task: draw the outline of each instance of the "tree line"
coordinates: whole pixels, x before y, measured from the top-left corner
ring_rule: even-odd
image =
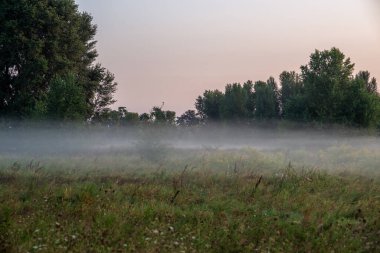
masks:
[[[260,120],[283,119],[301,122],[315,122],[341,124],[353,126],[371,127],[380,125],[380,99],[377,89],[376,79],[371,77],[369,71],[360,71],[354,76],[354,65],[338,48],[321,51],[317,50],[311,54],[309,63],[300,67],[300,73],[285,71],[279,75],[280,86],[272,76],[266,81],[247,81],[242,85],[238,83],[226,84],[224,93],[218,90],[206,90],[203,95],[198,97],[195,104],[198,114],[203,119],[215,121],[228,120],[240,121],[245,120]]]
[[[128,112],[125,107],[121,107],[117,110],[104,109],[99,120],[114,125],[122,125],[135,124],[140,122],[147,123],[154,123],[177,124],[183,126],[191,126],[213,122],[226,122],[251,123],[274,120],[287,120],[299,122],[313,122],[363,127],[380,127],[380,97],[378,92],[376,79],[371,77],[369,71],[360,71],[354,76],[354,65],[337,47],[322,51],[317,50],[311,54],[309,63],[300,67],[300,74],[293,71],[283,71],[279,77],[279,85],[272,76],[266,81],[248,81],[243,84],[235,83],[226,85],[224,91],[216,90],[207,90],[195,100],[195,110],[189,110],[177,118],[174,111],[164,111],[161,107],[153,107],[150,113],[140,114]]]
[[[195,100],[195,110],[189,110],[177,117],[174,111],[164,110],[162,106],[154,106],[150,112],[141,114],[130,112],[123,106],[114,111],[109,107],[115,102],[113,95],[117,86],[113,74],[96,61],[97,56],[95,36],[97,27],[93,24],[91,15],[80,11],[73,0],[21,0],[17,1],[5,0],[0,2],[0,118],[32,120],[81,121],[93,124],[101,124],[109,126],[117,126],[141,124],[159,124],[189,126],[202,125],[212,122],[234,122],[251,123],[275,120],[289,120],[299,122],[308,122],[329,123],[363,127],[380,127],[380,97],[377,91],[377,82],[368,71],[359,71],[355,76],[353,63],[337,48],[321,51],[317,50],[311,54],[309,62],[301,67],[300,72],[285,71],[280,74],[278,83],[272,76],[266,81],[227,84],[223,90],[207,90]]]

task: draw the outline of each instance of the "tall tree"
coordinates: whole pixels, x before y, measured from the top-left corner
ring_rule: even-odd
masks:
[[[270,90],[270,92],[273,97],[275,109],[275,113],[276,117],[280,115],[280,94],[277,83],[273,77],[270,77],[267,81],[267,85]]]
[[[337,112],[336,119],[337,122],[342,123],[349,125],[364,127],[373,127],[380,126],[380,98],[377,93],[370,90],[368,90],[368,82],[364,79],[360,78],[356,78],[350,81],[350,86],[343,91],[344,92],[343,105],[339,111]]]
[[[196,101],[195,106],[197,110],[198,115],[203,119],[211,120],[212,121],[216,121],[221,119],[221,107],[223,103],[224,98],[224,94],[220,91],[218,90],[210,91],[212,90],[208,90],[204,92],[203,96],[199,96]]]
[[[276,102],[277,98],[275,91],[272,86],[268,85],[268,83],[261,81],[257,81],[254,86],[255,94],[255,118],[260,120],[265,119],[272,119],[277,117],[278,115],[277,100]]]
[[[178,125],[186,127],[195,126],[201,123],[201,120],[199,116],[197,116],[196,112],[193,110],[188,110],[179,117],[177,119],[177,123]]]
[[[74,75],[68,75],[63,78],[55,78],[52,82],[49,90],[47,94],[46,107],[46,114],[50,119],[59,120],[84,120],[86,116],[86,103],[83,88],[77,84],[76,79]]]
[[[326,122],[336,122],[337,120],[336,116],[342,110],[344,97],[344,90],[348,88],[352,79],[352,75],[354,67],[349,58],[346,58],[344,54],[337,48],[333,48],[329,50],[320,51],[316,50],[310,57],[310,61],[306,66],[301,66],[302,78],[304,83],[306,99],[305,110],[307,110],[309,119]]]
[[[96,117],[96,115],[101,114],[103,110],[107,109],[109,105],[113,104],[115,101],[113,97],[113,94],[116,90],[117,83],[114,82],[114,75],[109,71],[103,67],[99,63],[87,69],[88,73],[83,82],[85,86],[87,92],[85,95],[88,108],[87,112],[90,117]]]
[[[250,97],[249,90],[245,88],[238,83],[228,84],[225,86],[225,90],[223,104],[221,108],[222,112],[222,117],[229,120],[232,119],[237,120],[247,118],[249,113],[247,108],[248,102]]]
[[[152,122],[159,124],[164,124],[173,125],[175,122],[176,117],[176,113],[173,111],[168,110],[166,111],[162,109],[164,104],[163,103],[161,107],[155,106],[152,109],[150,114],[150,118]]]
[[[378,91],[377,90],[377,81],[375,77],[371,78],[371,76],[369,72],[367,71],[360,71],[355,77],[356,79],[360,79],[364,81],[365,86],[366,90],[370,93],[374,93],[375,95]]]
[[[23,118],[29,117],[44,98],[49,90],[53,79],[57,77],[65,77],[69,72],[78,77],[76,84],[83,88],[87,108],[86,117],[90,118],[95,110],[106,107],[113,102],[111,98],[116,85],[113,81],[113,76],[99,65],[93,65],[97,55],[94,38],[96,31],[96,27],[92,22],[92,17],[87,13],[81,13],[73,0],[2,0],[0,6],[0,115],[11,115]]]
[[[291,100],[296,96],[302,93],[302,89],[303,85],[301,78],[297,73],[293,71],[289,72],[285,71],[280,74],[280,81],[281,87],[280,96],[280,100],[282,108],[282,114],[286,114],[285,108],[287,103]]]
[[[254,85],[252,81],[250,80],[249,80],[243,84],[243,88],[248,95],[248,97],[245,106],[248,114],[247,115],[248,118],[253,118],[255,109],[255,99],[254,88],[253,90]]]
[[[126,126],[135,125],[139,123],[139,117],[138,113],[129,112],[126,108],[127,107],[118,107],[118,109],[116,110],[112,110],[108,108],[104,109],[100,112],[94,117],[92,119],[92,123],[97,124],[101,124],[109,126]]]

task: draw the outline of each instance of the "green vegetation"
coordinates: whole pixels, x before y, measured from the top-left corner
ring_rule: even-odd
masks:
[[[74,0],[2,0],[0,5],[0,136],[0,213],[0,252],[380,252],[380,150],[376,144],[367,148],[344,146],[317,149],[316,145],[309,151],[300,143],[301,151],[287,146],[288,151],[259,152],[250,148],[242,149],[220,150],[211,147],[203,149],[174,149],[160,142],[160,138],[184,136],[193,137],[201,130],[217,139],[232,140],[235,135],[245,139],[258,125],[275,130],[255,140],[259,142],[286,135],[288,129],[310,126],[340,125],[335,129],[345,132],[350,127],[366,128],[366,133],[374,134],[380,127],[380,99],[375,78],[367,71],[354,72],[354,64],[337,48],[312,53],[309,62],[300,68],[300,73],[284,71],[280,76],[280,86],[272,76],[266,81],[227,84],[224,91],[207,90],[195,100],[195,110],[189,110],[179,117],[172,111],[155,105],[150,112],[141,114],[129,112],[125,106],[114,110],[109,108],[115,101],[113,97],[116,87],[113,74],[96,62],[96,28],[89,13],[80,13]],[[133,132],[143,137],[132,147],[123,147],[124,134],[133,140]],[[117,145],[108,153],[101,149],[108,143]],[[69,135],[73,125],[83,136]],[[230,134],[222,128],[231,124],[234,131]],[[186,133],[174,126],[186,126]],[[44,126],[33,133],[35,126]],[[69,137],[79,137],[71,143]],[[73,121],[80,124],[62,124]],[[207,135],[199,135],[207,141]]]
[[[301,67],[301,73],[283,71],[280,75],[280,88],[274,78],[270,77],[266,82],[262,81],[253,82],[249,80],[242,85],[238,83],[226,84],[224,92],[217,90],[207,90],[195,100],[195,107],[197,111],[189,110],[175,120],[175,112],[165,111],[160,107],[153,107],[151,112],[140,115],[140,122],[177,124],[181,126],[191,126],[218,122],[231,123],[260,124],[261,122],[288,121],[313,124],[336,124],[345,126],[376,129],[380,128],[380,96],[377,90],[377,82],[375,78],[370,78],[369,71],[361,71],[354,75],[354,65],[337,47],[329,50],[320,51],[316,50],[310,57],[309,63]],[[115,115],[114,120],[106,120],[110,117],[103,117],[103,122],[125,124],[125,122],[138,123],[137,117],[132,121],[119,111],[106,111],[105,115]],[[171,118],[166,118],[165,113],[170,113]]]
[[[89,119],[114,102],[112,96],[116,88],[113,74],[95,62],[97,56],[95,36],[96,32],[96,26],[92,24],[92,17],[87,13],[80,13],[74,0],[27,0],[13,1],[5,0],[0,2],[0,92],[0,117],[9,117],[18,119],[49,118],[62,120],[75,119]],[[58,80],[69,83],[60,85],[62,89],[66,87],[69,91],[62,91],[61,96],[81,96],[86,106],[85,110],[81,107],[75,110],[66,110],[63,115],[60,107],[55,115],[50,115],[49,103],[58,94],[49,91],[55,87]],[[59,105],[67,108],[72,106],[72,100],[64,97],[63,100],[67,99],[67,105]],[[73,90],[73,85],[79,86]],[[53,98],[49,98],[51,94]]]
[[[92,17],[87,13],[81,13],[73,0],[22,0],[20,1],[1,1],[0,6],[0,22],[2,26],[0,32],[0,117],[33,120],[79,121],[112,126],[121,126],[151,122],[189,126],[217,121],[242,122],[249,123],[261,121],[285,119],[300,122],[312,122],[344,125],[377,129],[380,125],[380,97],[377,91],[377,83],[375,78],[371,78],[369,71],[360,71],[354,76],[354,64],[337,48],[321,51],[317,50],[311,54],[309,63],[301,67],[301,73],[283,71],[280,76],[280,88],[273,76],[266,81],[226,84],[224,92],[217,90],[207,90],[194,101],[197,112],[190,110],[177,118],[174,111],[166,111],[156,105],[149,113],[138,115],[121,106],[118,110],[112,110],[108,107],[114,103],[113,94],[117,89],[113,74],[95,62],[97,55],[94,38],[97,26],[92,23]]]
[[[290,155],[282,152],[269,153],[259,152],[252,149],[230,150],[173,150],[169,148],[160,161],[145,160],[146,154],[135,150],[82,156],[41,158],[41,162],[34,162],[25,157],[0,157],[0,250],[7,252],[155,252],[307,252],[375,252],[380,250],[380,179],[378,149],[358,149],[342,146],[316,152],[296,151]],[[295,160],[294,164],[289,164],[288,160]],[[317,164],[317,168],[309,164]]]
[[[246,121],[256,121],[282,119],[300,122],[313,122],[364,127],[378,127],[380,122],[380,97],[377,91],[377,83],[375,78],[371,79],[369,71],[361,71],[355,76],[353,75],[354,65],[338,48],[332,48],[331,50],[315,51],[310,57],[309,63],[301,68],[301,73],[283,71],[280,76],[281,85],[279,89],[274,77],[270,77],[267,82],[258,81],[253,84],[250,80],[242,85],[237,83],[226,85],[224,94],[218,90],[213,91],[207,90],[203,95],[198,97],[196,104],[198,114],[202,119],[212,121],[235,121],[244,119]]]

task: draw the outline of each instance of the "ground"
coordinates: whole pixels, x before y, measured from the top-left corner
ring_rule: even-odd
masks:
[[[295,152],[290,156],[281,152],[260,152],[253,149],[227,150],[210,149],[200,150],[169,150],[158,156],[133,152],[115,152],[104,154],[93,154],[35,158],[7,156],[0,156],[0,252],[318,252],[380,252],[380,184],[378,151],[352,149],[348,147],[337,147],[307,155],[304,151]],[[301,158],[312,161],[314,165],[305,166]]]

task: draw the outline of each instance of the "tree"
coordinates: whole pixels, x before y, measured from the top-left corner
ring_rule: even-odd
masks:
[[[349,88],[345,89],[344,99],[343,103],[344,105],[339,113],[336,117],[338,122],[350,125],[364,127],[374,127],[378,126],[380,118],[380,99],[378,94],[368,89],[368,83],[365,79],[361,78],[354,78],[350,83]]]
[[[141,122],[148,123],[150,120],[150,115],[147,113],[141,113],[143,114],[139,115],[139,119]]]
[[[198,97],[195,104],[198,114],[202,119],[205,119],[213,121],[217,121],[221,119],[221,107],[223,102],[224,96],[224,95],[221,91],[217,90],[212,91],[210,90],[206,90],[203,95]]]
[[[268,88],[270,89],[270,92],[273,97],[275,109],[275,113],[276,117],[280,115],[280,94],[277,83],[273,77],[270,77],[267,81]]]
[[[306,65],[301,67],[301,78],[293,72],[283,72],[280,77],[282,88],[281,92],[284,116],[288,119],[342,124],[366,127],[378,125],[379,115],[379,97],[377,91],[377,85],[375,77],[371,79],[369,71],[361,71],[353,78],[354,65],[338,48],[331,48],[333,49],[321,51],[316,50],[310,57],[310,62]]]
[[[152,109],[150,116],[151,121],[158,124],[166,124],[173,125],[175,122],[176,116],[176,112],[167,110],[169,111],[162,110],[164,103],[161,107],[155,106]]]
[[[365,86],[366,90],[370,93],[376,94],[377,92],[377,82],[376,78],[370,78],[370,73],[367,71],[360,71],[355,77],[356,79],[360,79],[364,81]]]
[[[248,95],[245,106],[247,111],[247,117],[249,118],[253,118],[255,109],[255,96],[253,88],[254,86],[253,82],[250,80],[249,80],[243,84],[243,88]]]
[[[225,88],[224,98],[222,108],[221,106],[222,112],[222,117],[229,120],[233,119],[235,120],[239,120],[248,118],[252,113],[252,111],[249,111],[250,100],[252,91],[252,87],[249,87],[249,83],[242,87],[238,82],[233,84],[227,84]]]
[[[277,86],[273,79],[270,78],[268,81],[269,82],[257,81],[254,86],[255,94],[255,119],[272,119],[278,117],[279,113],[278,93]]]
[[[76,79],[74,75],[68,75],[62,78],[60,77],[54,78],[47,93],[46,108],[46,116],[50,119],[64,121],[71,120],[84,120],[86,116],[86,103],[83,88],[77,84]],[[43,103],[41,99],[39,103]]]
[[[200,124],[201,121],[200,116],[199,118],[194,110],[188,110],[179,117],[177,119],[177,124],[181,126],[188,127],[195,126],[199,124]]]
[[[91,66],[88,71],[87,81],[84,82],[88,92],[86,95],[86,103],[89,105],[88,110],[88,116],[95,115],[101,113],[103,109],[108,108],[108,106],[112,104],[117,101],[113,99],[113,94],[116,90],[117,83],[114,82],[114,75],[106,69],[99,64],[94,65],[96,66]]]
[[[281,90],[280,91],[280,100],[282,112],[282,114],[285,118],[289,114],[293,114],[293,112],[288,110],[291,110],[292,106],[290,106],[290,104],[294,104],[294,100],[299,98],[299,97],[303,92],[303,85],[300,75],[293,71],[291,72],[283,71],[280,75]]]
[[[189,111],[177,119],[180,124],[185,124],[197,116],[206,121],[233,120],[246,120],[252,117],[258,120],[276,119],[281,117],[292,120],[308,122],[313,121],[324,123],[335,123],[365,127],[380,126],[380,97],[377,91],[377,83],[375,78],[371,78],[369,71],[360,71],[354,78],[353,74],[354,65],[337,47],[322,51],[317,50],[311,54],[308,64],[301,66],[301,73],[283,71],[280,76],[281,87],[280,91],[274,78],[270,77],[266,82],[260,81],[254,83],[247,81],[243,86],[239,83],[227,84],[224,93],[218,90],[207,90],[197,98],[195,105],[197,112]]]
[[[92,24],[92,18],[89,14],[79,12],[74,0],[20,0],[16,1],[4,0],[0,2],[0,115],[15,116],[21,118],[27,118],[31,116],[45,98],[55,77],[59,76],[63,77],[71,73],[77,77],[76,84],[82,88],[87,106],[86,118],[90,118],[95,112],[113,103],[112,95],[116,85],[113,81],[113,75],[100,66],[93,64],[97,56],[94,38],[96,31],[96,26]]]
[[[324,122],[337,122],[336,114],[341,114],[342,108],[344,111],[344,92],[350,85],[351,80],[354,67],[349,58],[346,58],[344,54],[337,48],[333,48],[329,50],[320,51],[316,50],[310,57],[310,62],[306,65],[301,67],[301,73],[304,84],[306,100],[305,109],[309,113],[308,117],[313,120]]]
[[[122,124],[125,125],[130,125],[135,124],[139,122],[139,117],[138,113],[132,112],[130,112],[126,111],[122,116],[121,121],[122,119]]]

